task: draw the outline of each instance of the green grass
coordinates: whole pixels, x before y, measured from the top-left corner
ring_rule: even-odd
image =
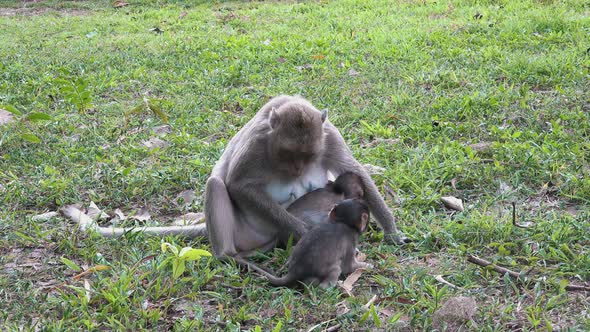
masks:
[[[465,330],[590,330],[589,294],[563,291],[565,280],[577,285],[590,281],[590,7],[586,1],[378,1],[254,2],[130,1],[130,6],[114,9],[109,1],[56,1],[22,2],[1,0],[0,13],[0,104],[13,106],[22,113],[16,122],[0,125],[0,322],[4,329],[86,330],[303,330],[334,318],[320,328],[341,324],[344,331],[403,328],[432,329],[432,315],[448,297],[463,295],[475,298],[479,309]],[[161,239],[138,234],[112,240],[80,232],[63,216],[39,223],[31,217],[67,204],[93,202],[111,214],[118,207],[126,213],[147,206],[153,218],[147,224],[161,224],[188,211],[201,211],[205,180],[230,137],[273,95],[302,94],[319,108],[327,108],[359,161],[386,168],[374,178],[413,244],[403,247],[385,245],[377,228],[365,235],[361,249],[376,268],[363,274],[354,290],[355,297],[346,298],[338,289],[297,291],[271,287],[258,276],[212,259],[189,263],[183,276],[175,280],[160,248]],[[146,107],[132,112],[146,98],[167,114],[172,131],[160,138],[170,145],[153,151],[142,145],[164,121]],[[466,262],[471,253],[516,271],[530,271],[528,279],[520,283]],[[112,269],[88,275],[89,291],[62,258],[84,268],[106,263]],[[451,215],[439,201],[446,194],[463,198],[467,210]],[[258,257],[264,264],[277,270],[288,255],[281,249]],[[193,188],[198,198],[187,209],[173,203],[179,192]],[[209,249],[208,243],[167,236],[168,243]],[[516,202],[518,222],[533,221],[535,226],[525,229],[512,226],[511,203]],[[25,121],[34,111],[50,115],[50,121]],[[440,274],[462,289],[442,285],[433,277]],[[366,312],[361,307],[377,294],[373,309]],[[489,142],[482,152],[469,145]],[[396,138],[396,144],[370,141]],[[41,143],[29,142],[33,133]],[[342,315],[342,305],[351,310]]]

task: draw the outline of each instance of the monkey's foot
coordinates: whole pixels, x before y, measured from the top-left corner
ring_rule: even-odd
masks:
[[[388,233],[384,234],[384,238],[386,242],[391,244],[402,245],[407,244],[412,242],[412,240],[406,236],[406,235],[401,232],[391,232],[393,233]]]

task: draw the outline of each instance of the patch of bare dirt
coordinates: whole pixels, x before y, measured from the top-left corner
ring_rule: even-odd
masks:
[[[0,8],[0,16],[6,17],[21,16],[35,16],[47,14],[56,13],[72,16],[81,16],[85,15],[90,11],[81,9],[60,9],[44,7],[29,7],[25,6],[17,8]],[[43,1],[27,1],[24,3],[40,3]]]

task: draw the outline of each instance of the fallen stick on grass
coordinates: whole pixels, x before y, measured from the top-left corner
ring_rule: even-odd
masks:
[[[489,267],[493,270],[504,275],[507,273],[511,276],[518,279],[525,276],[525,273],[518,273],[505,268],[501,267],[486,260],[477,257],[472,255],[468,255],[466,259],[470,262],[483,267]],[[580,285],[568,285],[563,288],[567,291],[581,291],[590,292],[590,286]]]
[[[489,267],[493,270],[503,275],[507,273],[511,276],[515,278],[519,278],[524,275],[523,274],[515,272],[505,268],[492,263],[488,261],[477,257],[472,255],[468,255],[467,260],[472,263],[476,264],[483,267]]]
[[[83,231],[93,230],[105,237],[119,237],[127,233],[136,233],[140,232],[146,234],[162,236],[169,235],[180,235],[190,237],[207,236],[206,225],[202,224],[179,226],[142,227],[128,227],[124,228],[120,227],[101,227],[91,218],[85,213],[73,205],[69,205],[64,207],[60,210],[64,215],[76,223],[80,225],[80,229]]]

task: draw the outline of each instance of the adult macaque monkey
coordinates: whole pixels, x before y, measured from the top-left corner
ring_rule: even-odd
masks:
[[[367,172],[355,159],[339,132],[327,119],[327,111],[321,112],[303,98],[294,96],[279,96],[270,100],[231,140],[214,168],[206,186],[205,205],[206,226],[211,244],[216,256],[246,256],[256,250],[268,250],[292,234],[297,241],[308,229],[304,222],[287,212],[286,208],[295,200],[310,191],[324,186],[328,179],[328,172],[336,176],[349,171],[360,176],[364,190],[364,196],[373,215],[383,229],[388,239],[397,244],[410,242],[396,227],[394,218]]]
[[[330,222],[321,224],[304,235],[294,248],[288,261],[289,266],[287,275],[281,277],[277,277],[271,273],[240,257],[236,258],[237,262],[250,267],[267,278],[273,286],[292,286],[299,282],[327,287],[333,286],[341,275],[347,275],[359,268],[369,268],[370,264],[357,261],[355,256],[356,248],[360,234],[365,230],[370,215],[368,206],[360,199],[346,199],[334,206],[329,215]]]
[[[287,211],[294,216],[302,220],[307,224],[312,226],[324,222],[328,221],[329,214],[334,205],[346,199],[350,199],[355,198],[364,199],[364,190],[361,177],[351,172],[347,172],[338,176],[334,182],[330,182],[323,188],[316,189],[306,194],[299,198],[288,207]]]

